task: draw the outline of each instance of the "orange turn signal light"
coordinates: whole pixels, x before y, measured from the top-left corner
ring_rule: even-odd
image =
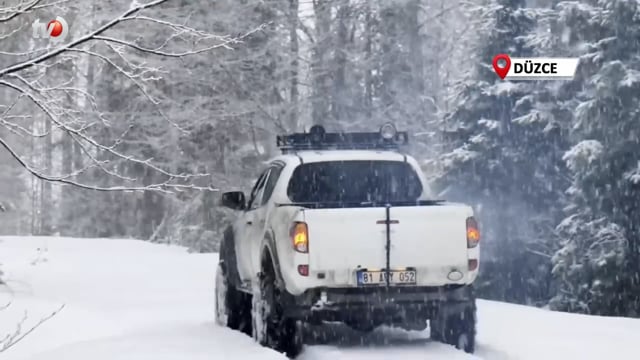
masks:
[[[477,246],[480,240],[480,233],[477,222],[474,217],[470,217],[466,219],[466,232],[468,248],[473,248]]]
[[[302,222],[295,222],[291,229],[291,236],[293,244],[294,249],[298,252],[303,253],[308,253],[308,228],[306,223]]]

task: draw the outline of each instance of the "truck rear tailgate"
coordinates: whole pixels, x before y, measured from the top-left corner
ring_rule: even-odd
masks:
[[[336,274],[336,279],[343,279],[345,286],[356,285],[356,270],[361,269],[386,269],[388,256],[390,270],[408,268],[416,269],[416,285],[435,286],[453,282],[446,277],[454,269],[466,275],[467,263],[466,218],[473,215],[471,209],[465,206],[447,204],[430,206],[398,206],[389,208],[390,249],[387,255],[387,209],[383,207],[310,209],[304,210],[304,218],[309,230],[309,265],[312,272],[324,271]]]
[[[334,270],[340,271],[371,267],[383,268],[385,264],[386,254],[385,246],[386,240],[385,226],[375,224],[377,220],[384,219],[385,213],[385,208],[348,208],[346,209],[325,209],[305,210],[304,221],[308,224],[309,238],[309,261],[310,269],[319,271]]]

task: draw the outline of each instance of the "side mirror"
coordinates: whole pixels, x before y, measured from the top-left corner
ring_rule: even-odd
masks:
[[[244,210],[246,206],[246,201],[244,193],[240,191],[234,191],[232,192],[227,192],[222,194],[222,206],[229,208],[233,210]]]

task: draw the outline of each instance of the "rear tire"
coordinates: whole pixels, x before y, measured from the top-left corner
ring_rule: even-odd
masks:
[[[215,288],[216,298],[216,322],[221,325],[231,329],[240,331],[251,336],[251,301],[250,296],[239,291],[229,282],[228,273],[225,268],[224,263],[218,263],[216,274],[216,284]]]
[[[275,277],[272,271],[266,271],[260,277],[259,286],[254,289],[252,319],[253,317],[253,336],[256,341],[263,346],[271,348],[279,352],[284,353],[290,358],[294,359],[301,353],[303,346],[303,340],[302,336],[303,332],[302,322],[291,318],[287,318],[283,316],[283,310],[279,300],[280,291],[275,286]]]
[[[427,321],[426,319],[422,319],[419,321],[415,321],[409,322],[402,324],[401,328],[407,331],[422,331],[426,330],[427,326]]]
[[[361,333],[365,334],[373,332],[376,328],[380,326],[382,324],[376,324],[368,322],[350,322],[346,323],[346,325],[353,330]]]
[[[473,354],[475,350],[476,322],[476,307],[474,298],[463,311],[447,314],[446,307],[448,305],[445,304],[436,318],[430,321],[431,339],[447,344],[455,346],[455,347],[468,353]]]

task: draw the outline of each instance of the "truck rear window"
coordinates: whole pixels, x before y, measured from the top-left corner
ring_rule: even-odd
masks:
[[[328,203],[343,202],[356,203],[375,202],[373,203],[412,201],[418,200],[422,192],[422,185],[416,173],[408,163],[393,161],[331,161],[302,164],[295,169],[288,186],[287,195],[293,202]]]

